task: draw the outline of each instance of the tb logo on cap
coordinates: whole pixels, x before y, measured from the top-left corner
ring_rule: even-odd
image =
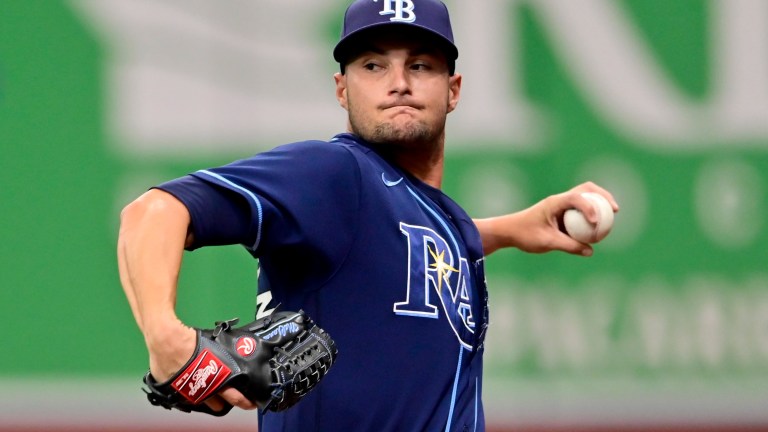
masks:
[[[382,15],[394,15],[394,17],[390,18],[390,21],[403,22],[413,22],[417,19],[414,10],[415,6],[412,0],[383,0],[384,8],[379,14]],[[395,3],[395,6],[393,10],[393,3]],[[378,2],[378,0],[373,0],[374,2]]]

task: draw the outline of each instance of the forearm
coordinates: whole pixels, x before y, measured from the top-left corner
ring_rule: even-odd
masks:
[[[583,256],[591,256],[594,250],[590,244],[581,243],[570,237],[561,230],[563,214],[569,209],[574,208],[582,212],[592,224],[597,221],[597,211],[589,200],[581,194],[585,192],[599,193],[609,201],[614,212],[619,210],[618,204],[610,193],[592,182],[585,182],[563,193],[549,196],[521,211],[501,216],[474,220],[480,234],[486,256],[501,248],[513,247],[529,253],[544,253],[556,250]]]
[[[486,256],[500,249],[510,247],[518,247],[520,234],[518,231],[524,225],[516,221],[522,217],[520,212],[500,216],[480,219],[473,219],[480,233],[483,246],[483,251]]]
[[[189,223],[189,214],[183,204],[167,193],[157,190],[151,190],[126,207],[121,214],[121,224],[118,242],[118,262],[121,282],[138,326],[146,336],[151,329],[170,320],[175,320],[176,289]]]

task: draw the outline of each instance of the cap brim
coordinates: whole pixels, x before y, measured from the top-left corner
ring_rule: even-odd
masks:
[[[415,23],[408,23],[378,22],[358,29],[350,33],[340,40],[333,51],[333,58],[342,65],[349,61],[350,57],[356,55],[358,48],[365,39],[365,34],[370,32],[375,29],[391,28],[394,32],[397,28],[406,29],[420,30],[434,38],[439,43],[439,47],[445,54],[448,61],[455,61],[458,57],[458,50],[454,43],[439,33],[431,29]]]

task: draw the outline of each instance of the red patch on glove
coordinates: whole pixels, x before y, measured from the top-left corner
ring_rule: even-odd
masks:
[[[238,339],[236,343],[236,350],[241,357],[247,357],[255,352],[257,345],[256,339],[250,336],[246,336]]]
[[[213,394],[219,387],[231,374],[231,370],[217,357],[212,353],[206,349],[201,352],[195,359],[177,378],[173,383],[172,387],[191,403],[197,404]]]

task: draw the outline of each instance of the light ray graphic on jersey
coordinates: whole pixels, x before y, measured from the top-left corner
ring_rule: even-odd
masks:
[[[434,261],[430,266],[436,270],[438,274],[438,291],[442,291],[442,283],[445,278],[449,277],[451,272],[457,272],[458,270],[446,263],[444,258],[445,250],[442,251],[438,254],[428,247],[429,252],[432,257]]]

